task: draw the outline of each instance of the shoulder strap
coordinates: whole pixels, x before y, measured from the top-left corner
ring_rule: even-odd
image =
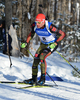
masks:
[[[37,25],[35,25],[34,30],[35,31],[37,27]]]
[[[49,29],[48,20],[46,20],[45,23],[47,29],[49,33],[51,33]]]

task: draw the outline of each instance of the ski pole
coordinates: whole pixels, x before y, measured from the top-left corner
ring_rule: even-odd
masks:
[[[46,73],[49,77],[54,83],[57,87],[58,86],[48,73],[46,71]]]
[[[67,63],[79,74],[80,74],[79,70],[78,72],[77,69],[72,66],[61,54],[56,50],[56,51]]]
[[[30,55],[34,58],[34,57],[29,50],[27,50]]]

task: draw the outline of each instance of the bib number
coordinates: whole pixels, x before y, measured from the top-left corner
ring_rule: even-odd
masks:
[[[42,37],[43,41],[46,41],[46,38],[44,37]]]

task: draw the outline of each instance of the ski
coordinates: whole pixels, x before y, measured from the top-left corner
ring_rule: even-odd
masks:
[[[5,84],[17,84],[28,85],[26,86],[20,87],[16,87],[16,89],[21,89],[34,88],[42,88],[55,87],[59,85],[51,85],[47,84],[41,85],[36,84],[38,85],[34,84],[33,85],[31,84],[27,84],[23,82],[19,81],[20,82],[10,81],[0,81],[0,83]]]
[[[23,87],[16,87],[16,89],[23,89],[36,88],[47,88],[52,87],[56,87],[58,85],[53,85],[46,84],[42,85],[31,85]]]
[[[27,84],[23,82],[19,82],[11,81],[0,81],[0,83],[11,84]]]

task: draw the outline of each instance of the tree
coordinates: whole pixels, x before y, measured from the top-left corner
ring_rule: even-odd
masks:
[[[26,41],[27,37],[30,32],[31,18],[30,20],[28,14],[31,12],[29,12],[30,8],[29,10],[31,2],[30,0],[23,0],[22,3],[22,28],[21,39],[23,42]],[[27,51],[29,49],[28,45],[25,49],[21,49],[21,50],[25,55],[29,56],[29,55]]]
[[[9,28],[12,23],[12,0],[5,0],[5,9],[6,7],[5,12],[5,23],[7,36],[7,52],[10,53],[9,49],[8,40],[8,36]]]
[[[8,33],[8,30],[10,26],[12,23],[12,0],[5,0],[5,6],[6,10],[5,8],[5,13],[6,17],[5,15],[6,28],[6,33]]]

